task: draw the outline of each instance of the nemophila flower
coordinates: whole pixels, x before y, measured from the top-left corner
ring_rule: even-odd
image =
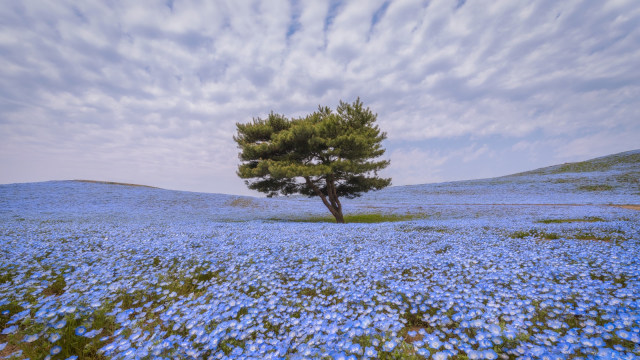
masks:
[[[416,352],[417,354],[426,358],[428,358],[430,354],[429,350],[421,347],[416,350]]]
[[[0,343],[0,351],[1,351],[6,347],[7,343]]]
[[[349,352],[356,354],[362,354],[362,348],[360,344],[351,344],[349,347]]]
[[[30,310],[28,309],[23,311],[22,311],[15,314],[11,317],[10,321],[7,322],[7,324],[13,324],[18,322],[22,320],[27,317],[30,313]]]
[[[83,336],[87,338],[93,338],[98,335],[102,333],[103,329],[102,328],[100,329],[94,329],[85,333]]]
[[[31,334],[29,335],[25,335],[22,341],[25,342],[30,343],[36,341],[39,337],[39,335],[37,334]]]
[[[436,360],[445,360],[450,358],[451,354],[448,351],[444,350],[446,351],[441,351],[433,354],[433,359]]]
[[[2,334],[5,335],[11,334],[15,333],[18,329],[18,327],[17,325],[13,325],[13,326],[8,327],[4,329],[3,328]]]
[[[60,339],[61,337],[62,336],[58,333],[52,333],[51,335],[50,333],[49,339],[48,337],[49,342],[54,343]]]
[[[435,339],[433,338],[429,340],[428,339],[427,343],[430,348],[437,350],[441,348],[443,344],[442,343],[439,339],[435,338]]]
[[[347,355],[344,353],[340,351],[332,351],[329,355],[332,359],[337,360],[345,360],[347,359]]]
[[[397,345],[397,342],[393,340],[391,340],[386,342],[385,342],[383,346],[383,350],[387,352],[392,352],[390,351],[394,350]]]
[[[87,331],[87,329],[83,326],[79,326],[75,329],[75,333],[77,336],[81,336],[84,335]]]
[[[492,349],[487,349],[482,352],[483,358],[489,360],[494,360],[498,358],[498,356],[496,352]]]
[[[78,358],[78,356],[74,355],[70,356],[65,360],[77,360]]]
[[[621,339],[626,340],[630,340],[631,336],[631,334],[629,331],[623,330],[618,330],[614,333]]]
[[[50,350],[50,354],[52,355],[56,355],[61,352],[62,348],[60,346],[56,345],[57,346],[53,346]]]
[[[61,320],[54,324],[53,327],[55,329],[62,329],[67,323],[66,319],[61,319]]]
[[[377,356],[377,352],[374,347],[366,347],[364,351],[364,355],[368,357],[375,357]]]

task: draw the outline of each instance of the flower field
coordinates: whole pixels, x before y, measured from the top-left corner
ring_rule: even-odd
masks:
[[[558,198],[565,204],[535,205],[535,190],[519,195],[513,191],[503,203],[481,204],[487,185],[474,183],[461,202],[454,190],[436,205],[426,196],[407,196],[395,203],[382,192],[346,203],[347,212],[367,208],[390,213],[406,210],[416,215],[412,220],[366,224],[309,223],[289,220],[324,214],[317,199],[259,199],[78,182],[0,185],[0,358],[60,359],[227,358],[262,359],[551,359],[582,358],[631,359],[640,357],[640,211],[607,206],[608,194],[599,192],[590,197],[582,192],[572,199],[569,190]],[[611,197],[629,199],[625,203],[640,203],[635,189],[627,185]],[[404,188],[390,188],[392,194]]]

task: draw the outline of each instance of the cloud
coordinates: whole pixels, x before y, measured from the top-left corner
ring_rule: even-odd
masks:
[[[411,0],[358,2],[293,0],[256,3],[229,1],[65,1],[30,1],[8,3],[0,9],[0,146],[0,165],[11,170],[0,175],[0,182],[47,180],[52,178],[97,177],[183,189],[218,192],[249,193],[235,175],[236,149],[232,139],[236,124],[273,111],[297,117],[315,110],[319,104],[335,106],[340,99],[350,101],[358,96],[379,115],[379,123],[393,142],[396,182],[432,181],[466,177],[440,161],[467,158],[467,162],[490,161],[492,154],[520,142],[535,159],[550,158],[540,154],[561,154],[568,159],[624,150],[620,144],[633,147],[640,134],[640,69],[640,6],[633,0],[611,2],[541,1],[526,4],[508,1],[415,1]],[[415,149],[412,144],[426,141],[468,138],[478,155],[443,155],[453,152],[468,152],[469,142],[454,149]],[[417,155],[432,163],[432,176],[407,174],[398,156]]]

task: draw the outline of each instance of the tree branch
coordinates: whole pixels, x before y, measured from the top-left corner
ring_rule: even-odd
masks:
[[[328,175],[327,183],[327,187],[329,198],[330,199],[332,204],[336,209],[336,210],[341,211],[341,204],[338,198],[337,193],[335,182],[333,174]]]
[[[335,207],[330,204],[326,197],[320,190],[311,180],[309,177],[304,177],[305,180],[307,185],[311,187],[314,191],[321,199],[324,204],[334,216],[336,215],[337,211]]]

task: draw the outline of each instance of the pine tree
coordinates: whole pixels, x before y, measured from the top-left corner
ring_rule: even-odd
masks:
[[[375,124],[377,117],[369,108],[365,108],[359,98],[352,105],[341,101],[335,112],[328,107],[321,107],[315,112],[303,118],[288,119],[284,116],[271,112],[266,119],[254,118],[252,122],[244,124],[237,123],[237,135],[233,137],[241,150],[239,157],[241,161],[237,173],[251,189],[266,193],[269,197],[277,195],[303,194],[312,197],[318,195],[339,224],[344,222],[340,197],[355,198],[368,191],[381,189],[391,184],[391,179],[378,177],[377,172],[389,165],[389,160],[374,160],[385,153],[380,143],[387,137]]]

